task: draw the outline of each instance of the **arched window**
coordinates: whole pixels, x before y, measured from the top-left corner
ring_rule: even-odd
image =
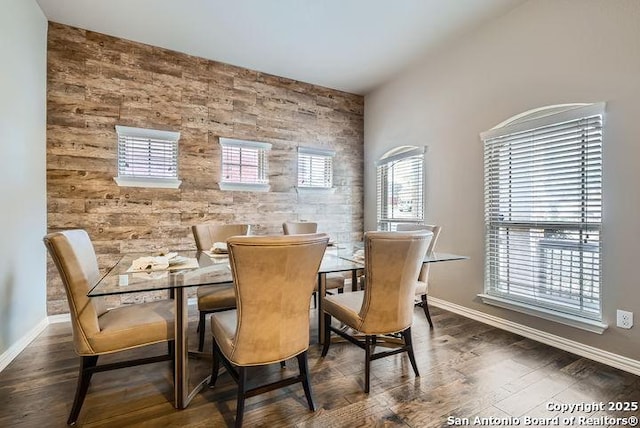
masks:
[[[484,145],[485,181],[485,216],[486,252],[484,301],[601,333],[603,329],[601,310],[600,254],[602,215],[602,128],[604,103],[552,106],[530,111],[512,118],[481,135]]]
[[[424,217],[424,157],[425,149],[412,146],[401,146],[387,152],[377,163],[377,221],[379,230],[395,230],[397,223],[422,222]]]

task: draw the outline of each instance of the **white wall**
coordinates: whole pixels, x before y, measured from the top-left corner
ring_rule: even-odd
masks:
[[[435,265],[432,269],[432,296],[640,361],[640,189],[640,2],[636,0],[534,0],[524,4],[424,60],[365,98],[365,230],[375,229],[375,160],[395,145],[428,145],[426,221],[444,225],[438,246],[440,250],[469,255],[471,260]],[[603,301],[604,321],[611,326],[602,336],[483,304],[476,296],[483,291],[483,153],[479,133],[516,114],[538,107],[562,103],[607,101],[604,135]],[[615,312],[617,308],[635,311],[637,324],[631,331],[615,328]]]
[[[47,20],[34,0],[0,0],[0,57],[2,61],[0,68],[0,244],[0,358],[46,319],[46,255],[42,239],[46,231],[46,44]]]

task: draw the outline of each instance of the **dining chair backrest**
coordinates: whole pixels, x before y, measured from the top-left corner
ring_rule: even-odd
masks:
[[[285,235],[302,234],[312,234],[317,232],[318,224],[314,222],[284,222],[282,226],[283,226],[283,232]]]
[[[359,314],[362,323],[358,330],[365,332],[370,331],[375,331],[379,334],[392,333],[403,331],[412,325],[416,278],[419,273],[425,253],[432,235],[428,230],[407,232],[365,232],[364,238],[365,254],[365,275],[367,279],[362,305]]]
[[[427,254],[431,254],[433,252],[441,230],[441,226],[428,224],[403,223],[399,223],[396,230],[400,232],[401,231],[416,231],[425,230],[430,231],[434,234],[431,239],[427,250]]]
[[[47,234],[43,240],[58,270],[63,282],[69,307],[75,350],[80,355],[89,355],[94,353],[87,339],[100,331],[98,317],[108,311],[101,298],[89,298],[87,294],[100,278],[97,260],[93,244],[85,230],[68,230]]]
[[[294,356],[309,348],[309,303],[316,281],[317,274],[329,239],[327,234],[308,234],[291,236],[235,236],[228,240],[229,257],[235,285],[237,309],[237,323],[233,349],[233,355],[228,356],[230,360],[238,364],[265,364]]]
[[[441,231],[441,226],[435,225],[424,224],[406,223],[398,223],[396,231],[411,231],[424,230],[431,231],[433,235],[428,246],[426,254],[428,255],[433,253],[436,244]],[[422,267],[418,278],[420,281],[427,282],[431,263],[425,263]]]
[[[193,225],[192,228],[193,235],[196,243],[196,246],[199,251],[204,250],[210,250],[215,242],[226,242],[229,237],[240,235],[250,235],[250,225],[246,224],[200,224],[198,225]]]

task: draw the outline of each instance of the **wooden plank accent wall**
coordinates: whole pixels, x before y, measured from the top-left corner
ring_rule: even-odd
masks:
[[[121,253],[165,249],[196,249],[189,226],[198,223],[250,223],[255,234],[280,234],[282,221],[315,221],[337,241],[361,239],[363,228],[363,97],[225,64],[51,22],[48,33],[47,161],[48,227],[50,231],[78,228],[87,230],[96,248],[100,268],[105,270],[115,262]],[[179,131],[179,178],[183,181],[180,189],[118,187],[113,179],[117,174],[117,141],[115,125],[121,125]],[[268,142],[273,145],[269,155],[271,192],[219,191],[220,161],[219,136]],[[335,150],[334,189],[330,191],[296,191],[297,146],[315,147]],[[68,312],[65,294],[57,272],[49,259],[48,270],[48,311],[50,315]],[[155,296],[128,296],[132,300],[150,299]],[[121,302],[116,296],[108,302],[114,306]]]

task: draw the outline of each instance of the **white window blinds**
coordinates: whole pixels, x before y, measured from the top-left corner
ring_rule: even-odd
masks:
[[[121,126],[117,125],[116,130],[118,137],[118,176],[115,180],[121,185],[163,187],[175,187],[179,186],[178,175],[178,141],[181,133],[176,132]]]
[[[331,188],[333,184],[333,158],[335,155],[335,151],[300,147],[298,150],[298,187],[307,188]]]
[[[219,138],[222,151],[222,168],[220,185],[223,190],[231,190],[240,189],[251,190],[268,190],[268,152],[271,148],[271,144],[258,142],[223,138]]]
[[[534,119],[483,134],[485,167],[485,217],[486,239],[485,288],[487,294],[509,299],[549,310],[595,320],[601,320],[600,248],[602,205],[602,105],[597,105]]]
[[[424,148],[409,148],[391,154],[382,158],[377,165],[377,213],[379,230],[395,230],[396,223],[414,222],[418,223],[422,222],[424,209],[423,192],[423,182]]]

